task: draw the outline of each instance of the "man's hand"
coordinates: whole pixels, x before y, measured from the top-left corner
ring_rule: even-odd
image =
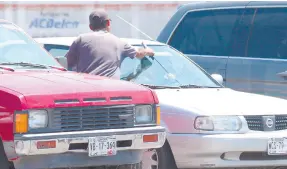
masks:
[[[139,48],[141,49],[138,49],[136,56],[136,57],[140,59],[146,56],[154,56],[155,53],[154,52],[151,48],[145,48],[147,49],[143,48]]]

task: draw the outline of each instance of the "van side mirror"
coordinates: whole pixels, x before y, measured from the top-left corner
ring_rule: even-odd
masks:
[[[55,58],[63,67],[67,69],[67,58],[63,56],[56,56]]]
[[[215,80],[222,85],[223,85],[223,77],[219,74],[212,74],[211,77]]]

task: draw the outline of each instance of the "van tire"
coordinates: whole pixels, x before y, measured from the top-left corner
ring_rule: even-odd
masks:
[[[11,166],[9,161],[6,155],[3,144],[1,137],[0,140],[0,163],[1,169],[13,169],[12,167],[14,166]]]

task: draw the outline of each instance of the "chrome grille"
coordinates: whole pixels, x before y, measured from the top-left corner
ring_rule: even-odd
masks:
[[[279,116],[275,116],[276,121],[275,125],[275,129],[278,130],[283,130],[287,129],[287,115],[277,115]]]
[[[52,116],[52,128],[57,130],[64,131],[72,131],[95,130],[109,129],[118,128],[125,128],[134,127],[134,106],[130,105],[123,106],[100,106],[84,107],[62,108],[58,108],[53,111]]]
[[[248,126],[250,130],[260,131],[264,131],[263,122],[263,116],[244,116],[247,122]],[[275,118],[275,130],[283,130],[287,129],[287,115],[276,115]]]
[[[250,130],[261,131],[263,131],[263,125],[262,116],[245,116],[245,118],[247,122],[248,126]]]

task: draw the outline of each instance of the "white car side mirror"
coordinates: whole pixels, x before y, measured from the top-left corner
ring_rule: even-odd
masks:
[[[219,74],[212,74],[211,77],[215,80],[222,85],[223,85],[223,77]]]
[[[63,67],[67,69],[67,58],[62,56],[56,56],[55,58]]]

